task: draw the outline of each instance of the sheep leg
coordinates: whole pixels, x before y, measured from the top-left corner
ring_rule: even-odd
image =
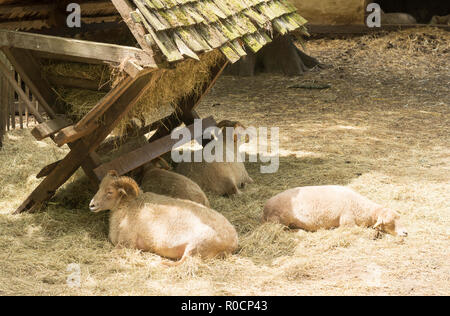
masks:
[[[176,267],[181,265],[192,255],[193,251],[193,249],[192,248],[188,246],[185,250],[185,251],[182,258],[178,261],[165,261],[161,263],[164,265],[170,267]]]

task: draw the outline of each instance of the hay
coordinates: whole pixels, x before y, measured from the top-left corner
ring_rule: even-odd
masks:
[[[100,87],[108,83],[111,79],[112,67],[105,65],[85,64],[73,62],[58,62],[49,60],[42,66],[42,70],[44,75],[55,75],[65,77],[70,77],[80,79],[84,79],[93,81],[98,82]]]
[[[164,70],[162,74],[155,72],[158,79],[151,82],[148,90],[140,100],[118,126],[116,130],[116,134],[123,135],[126,131],[131,119],[136,118],[144,119],[147,124],[160,120],[172,112],[181,98],[192,93],[200,93],[201,88],[211,77],[210,70],[224,57],[218,50],[203,55],[200,62],[190,59],[177,65],[174,69]],[[75,63],[58,63],[52,62],[44,66],[44,73],[90,80],[98,82],[99,88],[110,83],[114,87],[123,75],[119,67],[113,68],[102,65],[91,65]],[[68,114],[75,120],[79,120],[85,115],[105,96],[103,92],[64,88],[58,88],[56,91],[63,103]]]
[[[157,255],[127,249],[115,250],[108,241],[108,214],[90,214],[88,204],[93,194],[78,174],[51,202],[42,214],[9,215],[40,182],[34,176],[43,166],[63,158],[68,151],[67,147],[58,148],[49,140],[37,143],[28,131],[16,130],[5,135],[4,149],[0,150],[0,295],[302,295],[450,295],[449,186],[448,109],[449,79],[446,55],[441,51],[435,54],[425,54],[404,48],[386,49],[389,40],[405,36],[400,32],[375,38],[367,37],[312,41],[308,44],[312,54],[331,67],[318,72],[309,72],[300,80],[315,80],[329,82],[333,87],[325,91],[286,88],[300,79],[264,75],[252,78],[223,77],[214,90],[197,109],[202,116],[214,114],[218,121],[223,119],[238,120],[249,126],[280,127],[282,153],[280,171],[274,175],[261,175],[258,164],[246,165],[256,184],[247,187],[239,197],[227,198],[208,196],[214,208],[228,218],[239,232],[240,252],[222,260],[201,261],[195,258],[178,267],[166,268]],[[378,236],[372,229],[356,228],[316,232],[288,231],[276,225],[261,224],[263,204],[275,194],[294,186],[340,184],[353,188],[363,195],[400,211],[411,235],[405,240],[387,235]],[[68,264],[81,264],[81,288],[67,287]],[[372,49],[372,40],[384,39],[384,48]],[[407,63],[397,64],[397,58],[404,58]],[[421,31],[441,38],[439,34]]]

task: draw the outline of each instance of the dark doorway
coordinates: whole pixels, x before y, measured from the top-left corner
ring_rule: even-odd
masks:
[[[450,14],[450,0],[426,0],[428,1],[420,0],[379,0],[374,2],[379,4],[386,14],[387,13],[402,12],[411,14],[419,23],[424,24],[428,24],[434,15],[442,16]]]

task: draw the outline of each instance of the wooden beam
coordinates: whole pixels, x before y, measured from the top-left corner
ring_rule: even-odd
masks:
[[[42,123],[34,128],[31,133],[35,138],[35,139],[39,141],[53,135],[58,132],[62,129],[72,124],[72,122],[62,117],[61,117],[56,118],[56,119]]]
[[[98,60],[119,64],[127,60],[133,60],[142,67],[157,68],[154,58],[141,49],[111,44],[78,40],[31,33],[18,32],[0,29],[0,46],[18,48],[68,56]]]
[[[67,181],[72,176],[85,160],[89,154],[93,152],[118,124],[121,120],[132,108],[149,87],[150,74],[134,80],[126,91],[122,91],[114,90],[121,93],[119,97],[110,99],[115,100],[113,105],[109,107],[104,116],[103,124],[95,131],[88,136],[73,143],[72,148],[68,155],[61,161],[22,204],[16,211],[15,214],[35,211],[44,203],[53,196],[57,189]]]
[[[133,6],[132,6],[128,0],[110,0],[116,8],[119,13],[126,24],[141,47],[142,49],[153,56],[153,51],[150,45],[146,42],[145,37],[147,32],[142,24],[138,23],[134,23],[133,19],[131,18],[131,14],[134,10]]]
[[[56,114],[52,107],[56,103],[57,97],[55,93],[54,93],[46,79],[42,76],[41,67],[32,54],[28,51],[22,49],[10,48],[4,48],[3,51],[16,71],[18,72],[28,88],[30,89],[32,94],[38,101],[41,104],[45,111],[51,119],[56,119]]]
[[[38,179],[43,178],[49,175],[57,166],[62,160],[58,160],[60,161],[57,161],[44,167],[38,174],[36,177]]]
[[[111,86],[109,83],[100,87],[99,86],[98,82],[93,80],[68,77],[57,75],[49,74],[46,76],[49,82],[52,86],[60,86],[85,90],[98,91],[108,92],[111,90]]]
[[[76,128],[76,126],[69,126],[60,131],[56,136],[54,140],[56,144],[60,147],[66,144],[71,143],[77,140],[90,134],[100,126],[96,123],[92,123],[92,124],[85,126],[82,128]]]
[[[94,170],[95,173],[100,180],[111,170],[117,171],[121,176],[128,173],[163,155],[168,152],[170,152],[177,143],[183,145],[190,142],[193,139],[185,139],[184,142],[179,143],[180,139],[172,139],[170,134],[131,152],[126,154],[112,161],[102,165]],[[213,117],[209,117],[209,118],[202,120],[202,132],[209,127],[217,126],[217,124]],[[186,128],[194,136],[194,123]]]

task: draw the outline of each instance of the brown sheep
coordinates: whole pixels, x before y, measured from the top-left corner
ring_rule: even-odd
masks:
[[[400,216],[394,211],[383,207],[373,202],[348,188],[340,186],[320,186],[316,187],[304,187],[292,189],[284,192],[270,199],[265,206],[263,220],[271,222],[276,222],[294,228],[302,229],[308,231],[316,231],[320,229],[329,229],[336,228],[340,226],[349,226],[374,227],[385,231],[391,234],[406,237],[408,234],[400,222]]]
[[[417,20],[411,15],[406,13],[384,13],[382,10],[381,17],[381,22],[383,25],[386,24],[417,24]]]
[[[244,188],[246,184],[250,184],[254,182],[247,171],[243,162],[226,162],[226,151],[230,149],[230,146],[234,146],[234,155],[235,161],[237,161],[238,147],[237,137],[240,137],[235,132],[233,145],[226,142],[227,138],[227,131],[226,127],[231,127],[235,128],[235,131],[241,128],[246,129],[238,122],[223,121],[218,125],[222,130],[224,142],[224,162],[214,162],[210,163],[204,162],[199,163],[193,162],[183,162],[177,165],[176,172],[181,174],[191,179],[195,182],[205,191],[214,193],[221,196],[225,195],[230,196],[236,194],[241,194],[240,188]]]
[[[211,207],[207,197],[200,187],[196,183],[184,176],[170,171],[170,168],[166,161],[162,159],[158,159],[158,160],[146,165],[141,185],[142,190],[145,192],[150,192],[175,198],[189,200],[203,205],[207,207]]]
[[[447,16],[433,16],[433,17],[430,22],[430,24],[435,25],[450,25],[450,15],[445,15]]]
[[[90,203],[90,211],[95,212],[110,210],[109,238],[115,247],[126,247],[155,253],[163,257],[180,261],[176,263],[165,263],[169,265],[177,265],[183,263],[189,256],[198,255],[203,258],[212,258],[233,253],[238,248],[238,236],[236,230],[225,217],[213,210],[194,202],[167,197],[151,193],[143,193],[133,179],[126,177],[119,177],[116,171],[110,171],[102,181],[98,192]]]

